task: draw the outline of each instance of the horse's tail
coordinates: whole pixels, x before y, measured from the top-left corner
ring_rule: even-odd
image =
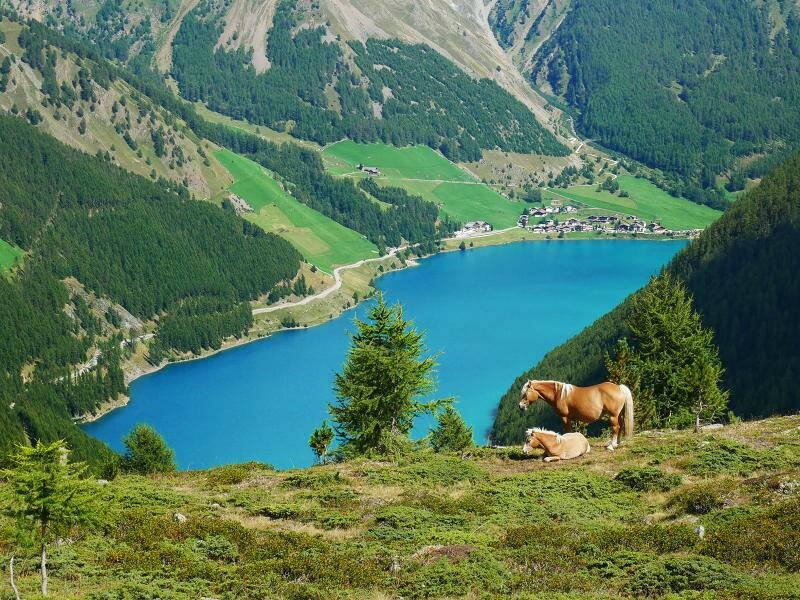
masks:
[[[629,439],[633,436],[634,428],[634,413],[632,391],[625,385],[619,385],[620,388],[624,396],[624,434],[627,439]]]

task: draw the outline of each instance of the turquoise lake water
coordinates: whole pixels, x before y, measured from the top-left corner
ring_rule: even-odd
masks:
[[[476,442],[484,443],[499,398],[518,375],[538,361],[545,353],[584,328],[646,282],[686,243],[682,241],[586,241],[523,243],[443,254],[421,261],[420,266],[384,276],[377,282],[389,302],[402,302],[406,315],[425,333],[429,350],[440,355],[438,368],[439,396],[455,396],[459,411],[474,429]],[[307,444],[310,433],[327,416],[326,407],[333,400],[332,385],[334,373],[342,367],[353,326],[353,311],[318,327],[289,331],[203,359],[169,366],[131,384],[131,403],[84,427],[87,432],[121,450],[121,438],[138,422],[153,424],[175,451],[180,469],[194,469],[255,460],[283,468],[307,466],[314,461]],[[432,422],[426,418],[415,424],[415,437],[424,436]],[[356,309],[362,316],[369,303]]]

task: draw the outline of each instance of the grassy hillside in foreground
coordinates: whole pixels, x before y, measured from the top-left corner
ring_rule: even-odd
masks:
[[[261,166],[250,160],[227,150],[221,150],[214,155],[230,173],[235,183],[229,187],[229,191],[243,198],[255,210],[250,214],[245,217],[266,231],[275,233],[288,240],[303,254],[307,261],[330,273],[334,266],[349,264],[365,258],[377,256],[377,248],[359,233],[347,228],[296,200]]]
[[[482,220],[492,224],[496,228],[506,228],[514,225],[523,207],[522,203],[512,201],[477,180],[473,175],[426,146],[395,147],[381,143],[361,144],[350,141],[343,141],[326,147],[322,154],[326,169],[333,174],[361,177],[367,176],[356,169],[358,164],[378,168],[382,174],[375,179],[380,185],[400,187],[437,205],[442,213],[459,222]]]
[[[647,180],[623,174],[617,178],[621,190],[627,192],[631,197],[624,198],[606,191],[597,191],[595,186],[574,186],[567,189],[549,189],[545,195],[561,200],[571,200],[601,209],[629,214],[639,217],[648,222],[659,221],[664,227],[674,230],[702,229],[714,222],[723,213],[707,206],[698,204],[682,198],[676,198],[660,189]]]
[[[0,238],[0,272],[7,270],[17,265],[21,259],[24,253],[23,251],[15,246],[10,244]]]
[[[800,583],[797,530],[800,525],[800,447],[797,435],[800,416],[746,423],[711,434],[666,431],[640,434],[613,454],[602,449],[603,440],[593,439],[593,452],[572,462],[548,464],[515,450],[478,449],[463,457],[421,451],[393,459],[367,460],[282,472],[255,463],[156,477],[121,476],[97,490],[104,510],[98,530],[79,534],[49,549],[51,595],[56,600],[134,598],[172,600],[206,597],[220,600],[350,598],[368,600],[435,598],[638,598],[680,594],[680,598],[796,599]],[[38,578],[34,556],[17,553],[18,580],[23,598],[35,597]],[[7,565],[11,552],[12,522],[0,519],[0,559]],[[702,540],[694,531],[701,524],[706,531]],[[187,517],[178,523],[175,512]]]
[[[722,384],[731,391],[730,407],[738,416],[747,417],[791,413],[800,408],[795,380],[800,366],[800,358],[796,351],[800,328],[795,309],[800,300],[800,196],[800,155],[796,155],[764,178],[758,187],[744,194],[713,224],[676,257],[665,269],[685,282],[705,326],[713,329],[726,373]],[[585,386],[607,378],[603,357],[619,339],[628,335],[626,322],[631,302],[626,300],[576,336],[552,350],[536,365],[516,378],[500,400],[491,435],[498,444],[513,439],[528,426],[552,420],[552,412],[548,410],[521,413],[517,407],[520,387],[526,379],[555,379]]]

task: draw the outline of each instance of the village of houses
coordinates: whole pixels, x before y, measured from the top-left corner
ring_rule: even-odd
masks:
[[[517,227],[526,229],[534,233],[556,235],[577,232],[595,232],[599,234],[625,234],[671,236],[676,235],[690,237],[699,234],[702,230],[673,231],[666,228],[657,222],[648,223],[640,218],[629,215],[591,215],[579,218],[575,217],[555,218],[556,214],[566,215],[579,212],[576,206],[554,204],[546,207],[529,207],[521,214],[517,222]],[[483,221],[467,222],[453,237],[458,238],[470,237],[490,232],[494,229],[490,224]]]
[[[557,235],[578,232],[594,232],[598,234],[633,234],[640,235],[693,237],[700,234],[701,229],[674,231],[666,228],[656,221],[649,223],[635,216],[618,214],[606,215],[589,215],[581,218],[573,217],[562,218],[555,215],[578,214],[579,208],[572,205],[563,205],[555,201],[548,206],[526,208],[517,220],[517,227],[526,229],[534,233]],[[466,222],[463,227],[454,233],[452,237],[458,239],[491,233],[494,229],[492,225],[484,221]],[[243,199],[235,194],[230,193],[227,198],[235,212],[241,216],[254,211],[252,207]],[[359,164],[356,168],[372,177],[381,175],[379,169]]]

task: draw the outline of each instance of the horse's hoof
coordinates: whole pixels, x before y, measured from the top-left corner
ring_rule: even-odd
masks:
[[[610,451],[614,451],[615,449],[616,448],[612,445],[610,444],[605,448]]]

